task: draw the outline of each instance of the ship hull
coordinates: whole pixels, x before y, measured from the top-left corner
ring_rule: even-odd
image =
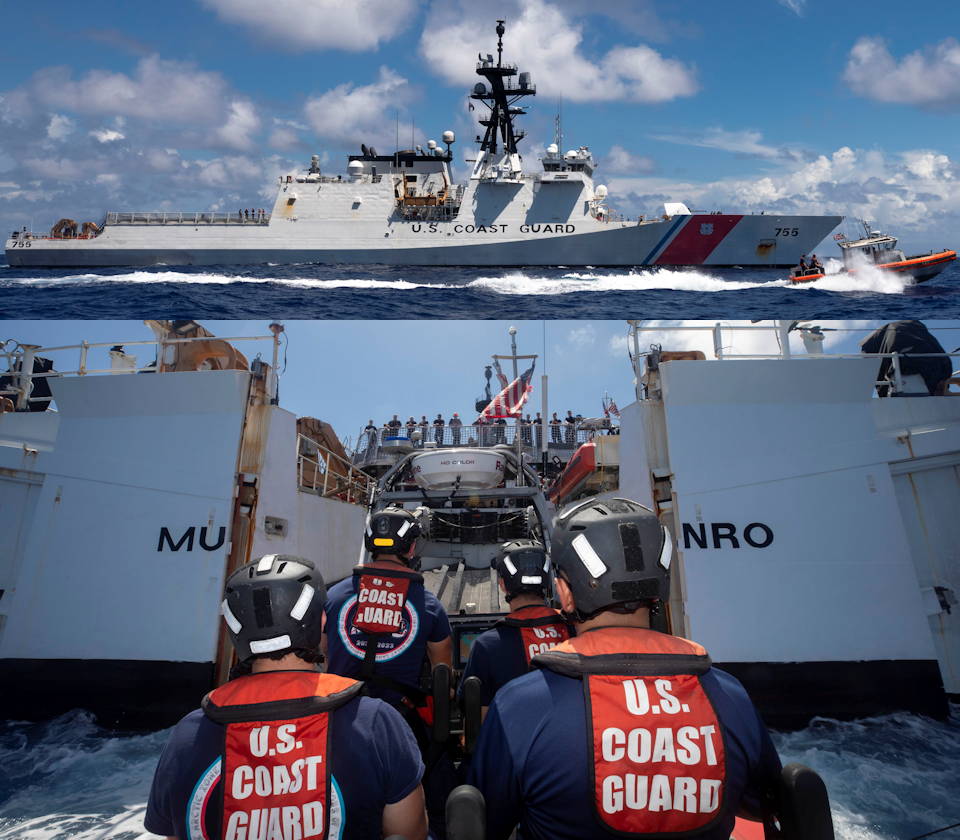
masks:
[[[258,229],[108,225],[100,236],[89,240],[33,238],[25,243],[7,242],[7,259],[10,267],[69,268],[283,264],[370,264],[416,266],[548,266],[677,267],[686,266],[777,268],[793,266],[803,254],[811,251],[842,219],[834,216],[798,217],[719,215],[693,215],[642,224],[601,223],[591,219],[574,223],[480,222],[356,222],[340,225],[325,221],[298,228],[294,237],[282,218]],[[784,237],[779,231],[798,231]]]

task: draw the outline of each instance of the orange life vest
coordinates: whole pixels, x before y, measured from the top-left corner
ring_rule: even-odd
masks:
[[[533,657],[540,653],[544,653],[570,638],[572,634],[568,623],[564,621],[557,611],[545,605],[530,605],[519,609],[501,620],[501,624],[519,628],[524,655],[529,668]]]
[[[240,837],[339,837],[343,822],[342,803],[337,796],[331,797],[329,713],[358,695],[363,684],[343,677],[311,671],[275,671],[241,677],[209,692],[201,704],[205,716],[226,727],[222,760],[222,839],[235,840]]]
[[[583,681],[588,726],[591,732],[589,763],[595,814],[605,829],[626,836],[654,834],[674,836],[711,829],[723,814],[726,775],[724,733],[712,703],[699,679],[712,666],[707,652],[695,642],[645,629],[612,627],[592,629],[535,657],[532,664]]]

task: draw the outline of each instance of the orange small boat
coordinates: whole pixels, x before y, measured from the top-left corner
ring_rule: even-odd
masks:
[[[897,246],[897,238],[872,230],[864,223],[865,236],[857,240],[837,242],[842,251],[845,272],[852,275],[865,264],[903,276],[909,276],[914,284],[924,282],[940,273],[947,264],[957,258],[956,250],[947,249],[927,254],[907,257]],[[791,270],[790,280],[794,283],[804,283],[816,281],[826,276],[822,267],[802,269],[798,267]]]

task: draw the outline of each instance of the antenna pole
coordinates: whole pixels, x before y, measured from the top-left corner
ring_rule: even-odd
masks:
[[[502,37],[505,32],[504,19],[498,19],[496,31],[498,35],[498,61],[497,66],[498,68],[502,66]]]

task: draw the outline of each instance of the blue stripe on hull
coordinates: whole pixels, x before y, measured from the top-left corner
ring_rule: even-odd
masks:
[[[654,248],[640,264],[645,266],[651,264],[651,262],[665,244],[690,217],[684,216],[678,219],[670,228]]]

